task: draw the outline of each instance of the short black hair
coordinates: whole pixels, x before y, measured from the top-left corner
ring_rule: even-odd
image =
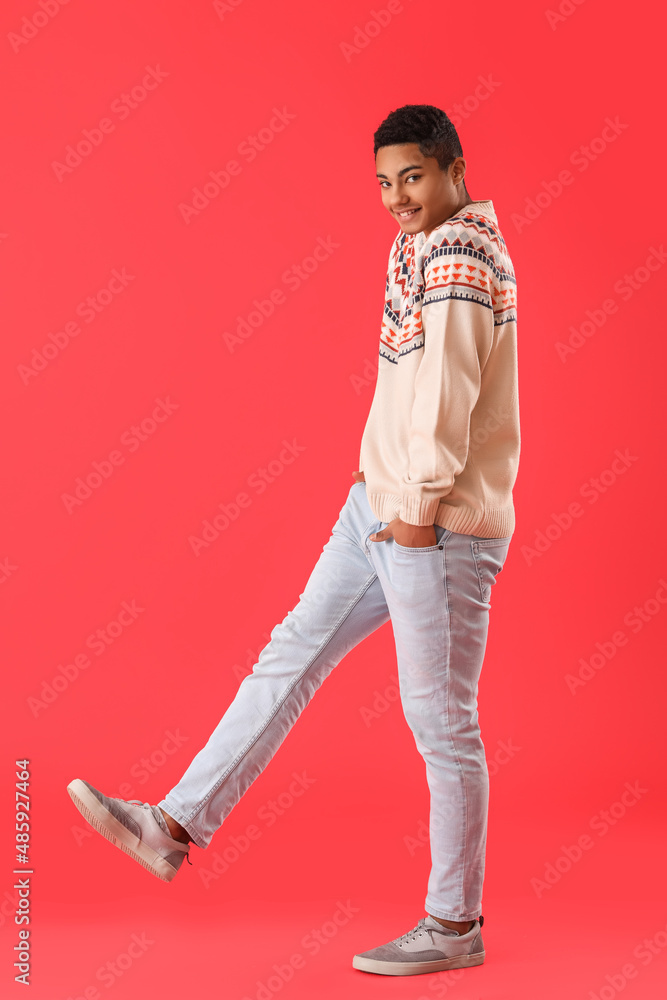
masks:
[[[417,143],[423,156],[432,156],[436,158],[441,170],[446,170],[457,157],[464,156],[457,131],[445,112],[435,106],[410,104],[392,111],[384,120],[374,133],[374,156],[383,146],[411,143]]]

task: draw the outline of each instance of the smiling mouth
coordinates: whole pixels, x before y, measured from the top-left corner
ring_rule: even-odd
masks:
[[[406,219],[410,218],[419,211],[422,209],[418,208],[402,211],[396,212],[399,218]]]

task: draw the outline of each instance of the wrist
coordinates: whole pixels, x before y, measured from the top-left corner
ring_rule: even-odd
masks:
[[[398,544],[407,547],[424,547],[436,544],[436,532],[433,524],[423,525],[416,525],[403,521],[399,517],[393,528],[393,535]]]

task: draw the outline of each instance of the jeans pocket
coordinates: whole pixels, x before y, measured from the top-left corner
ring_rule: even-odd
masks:
[[[401,545],[393,538],[392,543],[399,552],[414,553],[427,553],[441,550],[445,541],[446,537],[452,534],[451,530],[436,524],[434,525],[436,536],[436,542],[433,546],[411,547]]]
[[[436,544],[431,546],[411,547],[401,545],[393,538],[392,543],[396,551],[412,554],[421,554],[440,551],[440,545]]]
[[[511,538],[505,538],[476,540],[471,543],[472,552],[479,584],[481,602],[490,606],[491,590],[496,581],[498,574],[502,571],[508,551]]]

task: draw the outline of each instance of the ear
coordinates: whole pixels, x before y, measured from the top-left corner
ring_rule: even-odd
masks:
[[[451,175],[452,182],[455,184],[460,184],[464,179],[466,171],[466,160],[462,157],[457,157],[450,166]]]

